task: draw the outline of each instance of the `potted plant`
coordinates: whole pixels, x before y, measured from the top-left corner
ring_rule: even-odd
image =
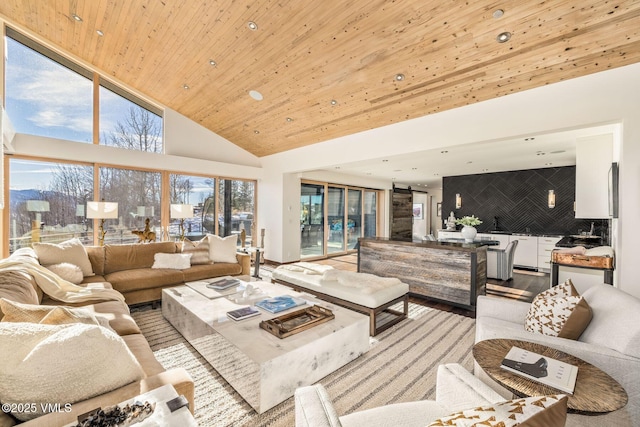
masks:
[[[456,224],[463,225],[461,232],[461,236],[465,239],[465,242],[473,242],[474,239],[477,233],[475,226],[482,224],[481,220],[473,215],[469,216],[465,216],[461,218],[456,220]]]

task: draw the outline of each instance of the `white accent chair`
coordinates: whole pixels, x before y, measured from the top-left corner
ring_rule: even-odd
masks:
[[[502,280],[509,280],[513,278],[514,255],[518,244],[518,240],[514,240],[507,245],[505,249],[500,249],[489,247],[487,250],[487,278],[490,278]]]
[[[299,388],[295,391],[295,427],[302,427],[386,427],[390,426],[399,427],[423,427],[440,417],[446,416],[456,411],[467,409],[477,406],[488,405],[506,400],[459,364],[447,364],[438,366],[435,401],[426,400],[393,404],[361,411],[342,416],[338,416],[324,387],[320,384]]]

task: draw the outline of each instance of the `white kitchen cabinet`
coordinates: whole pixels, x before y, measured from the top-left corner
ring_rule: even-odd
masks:
[[[551,253],[556,247],[557,242],[562,239],[562,236],[550,236],[546,237],[538,236],[538,260],[537,265],[538,271],[550,272],[551,268]]]
[[[501,249],[505,249],[508,244],[509,244],[510,240],[510,235],[501,234],[487,233],[478,233],[476,239],[483,240],[492,240],[501,242],[499,246],[489,246],[492,248]]]
[[[613,134],[605,134],[591,137],[578,138],[576,142],[576,173],[575,218],[609,218],[608,193],[608,179],[613,157]]]
[[[536,269],[538,264],[538,238],[535,236],[528,236],[510,235],[510,241],[518,240],[518,244],[515,251],[514,258],[514,266]]]

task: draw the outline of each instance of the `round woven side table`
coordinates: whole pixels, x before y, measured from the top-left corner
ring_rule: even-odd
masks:
[[[494,380],[517,396],[523,397],[564,393],[563,392],[508,371],[500,367],[502,361],[513,346],[573,365],[578,366],[578,371],[574,394],[568,396],[568,409],[574,413],[593,414],[610,412],[624,407],[627,403],[628,398],[625,390],[618,382],[600,369],[579,358],[541,344],[518,340],[504,339],[491,339],[476,343],[473,348],[473,356],[482,369]]]

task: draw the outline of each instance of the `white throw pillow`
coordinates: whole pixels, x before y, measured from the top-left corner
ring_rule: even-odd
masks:
[[[47,267],[51,265],[63,263],[70,263],[78,266],[82,271],[84,276],[93,276],[94,273],[86,250],[78,238],[75,238],[58,244],[34,242],[33,247],[37,255],[39,263],[43,266]]]
[[[239,263],[236,257],[237,249],[237,243],[238,239],[237,235],[232,235],[222,238],[216,235],[208,234],[209,244],[209,258],[215,263]]]
[[[74,264],[68,263],[63,263],[55,264],[45,267],[61,278],[70,282],[77,285],[81,283],[84,276],[82,271],[80,267]]]
[[[162,253],[156,253],[154,256],[154,264],[152,265],[152,269],[187,269],[191,267],[191,263],[190,261],[192,254],[182,254],[178,253],[174,254]]]
[[[114,390],[144,377],[143,370],[121,337],[102,327],[84,324],[46,325],[31,323],[4,323],[0,324],[0,357],[2,361],[0,365],[0,401],[4,404],[23,404],[27,402],[33,404],[28,407],[29,412],[11,413],[18,419],[24,421],[43,415],[42,408],[48,403],[75,403]]]

